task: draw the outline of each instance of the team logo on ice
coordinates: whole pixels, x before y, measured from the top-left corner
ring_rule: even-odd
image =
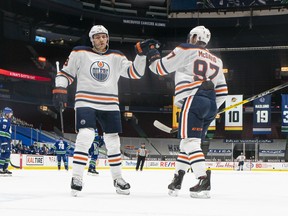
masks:
[[[108,78],[110,74],[110,69],[109,65],[105,62],[101,61],[96,61],[91,65],[90,72],[91,76],[96,80],[100,82],[105,82]]]

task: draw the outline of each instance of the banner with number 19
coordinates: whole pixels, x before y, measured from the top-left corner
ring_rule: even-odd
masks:
[[[253,101],[253,106],[254,110],[253,115],[253,134],[270,134],[272,133],[271,126],[271,94],[257,99]]]

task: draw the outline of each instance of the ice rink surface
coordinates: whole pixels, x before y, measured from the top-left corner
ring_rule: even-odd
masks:
[[[88,176],[86,170],[84,176],[84,187],[81,193],[78,197],[71,197],[70,192],[70,184],[72,171],[38,170],[13,170],[13,177],[0,177],[0,215],[37,216],[50,216],[54,215],[65,216],[134,216],[189,216],[232,216],[255,215],[264,216],[287,215],[288,211],[288,172],[253,172],[245,171],[241,172],[233,171],[216,171],[212,170],[212,180],[211,199],[194,199],[189,197],[189,188],[197,182],[194,178],[194,174],[189,173],[185,176],[181,190],[178,197],[170,197],[168,194],[167,185],[171,182],[174,170],[145,170],[142,172],[137,172],[133,170],[123,170],[123,176],[125,180],[131,184],[131,193],[129,196],[116,194],[109,170],[99,170],[99,176]]]

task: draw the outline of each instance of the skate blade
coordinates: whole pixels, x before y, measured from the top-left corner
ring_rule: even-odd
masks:
[[[1,174],[0,177],[12,177],[12,174]]]
[[[123,190],[119,189],[121,188],[116,188],[116,192],[119,194],[124,195],[130,195],[130,190],[129,189]]]
[[[209,199],[210,197],[210,192],[208,191],[202,191],[200,192],[190,192],[190,197],[194,198],[203,199]]]
[[[96,174],[92,173],[87,173],[87,175],[92,176],[98,176],[99,174],[94,173]]]
[[[73,190],[72,188],[71,194],[73,197],[77,197],[80,191],[76,190]]]
[[[176,189],[174,190],[169,190],[168,193],[170,196],[177,197],[179,192],[180,191]]]

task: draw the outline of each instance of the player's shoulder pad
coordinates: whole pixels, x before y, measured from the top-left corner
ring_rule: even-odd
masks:
[[[77,46],[73,48],[72,51],[92,51],[92,48],[87,46]]]
[[[114,50],[110,49],[104,54],[108,54],[106,55],[111,54],[117,54],[115,55],[119,54],[117,55],[125,56],[121,51],[117,50]]]

